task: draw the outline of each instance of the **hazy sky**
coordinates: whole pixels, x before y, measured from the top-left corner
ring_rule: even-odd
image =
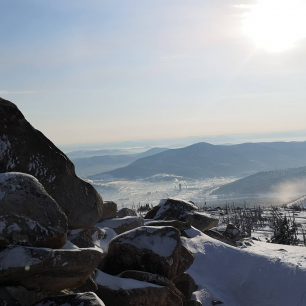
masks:
[[[257,1],[203,0],[47,0],[0,0],[1,7],[0,12],[0,95],[15,102],[34,126],[41,130],[57,144],[85,143],[216,135],[239,133],[265,133],[300,130],[306,130],[306,23],[299,18],[306,15],[305,6],[298,7],[299,0],[278,1],[282,10],[276,9],[275,0],[271,0],[271,7],[249,6]]]

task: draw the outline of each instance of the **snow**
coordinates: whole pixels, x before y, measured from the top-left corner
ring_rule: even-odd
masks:
[[[287,246],[257,242],[248,249],[241,249],[230,246],[209,237],[207,235],[199,233],[190,239],[186,238],[182,238],[183,243],[195,256],[194,262],[187,272],[192,276],[199,287],[199,291],[194,294],[194,299],[198,299],[204,304],[211,305],[212,300],[220,300],[227,306],[301,306],[306,305],[306,270],[305,263],[306,249],[302,247]],[[287,252],[278,251],[284,248]]]
[[[259,255],[268,256],[272,258],[276,262],[282,262],[286,263],[295,267],[301,267],[306,270],[306,247],[296,246],[292,246],[284,245],[269,243],[258,241],[252,241],[248,246],[246,250]]]
[[[67,240],[65,244],[62,248],[63,249],[68,250],[72,250],[79,249],[78,247],[71,242]]]
[[[162,226],[163,227],[153,226],[143,226],[136,229],[129,231],[117,236],[117,239],[122,243],[129,244],[139,249],[149,250],[163,257],[168,257],[172,255],[174,251],[178,244],[177,240],[173,236],[175,233],[172,227],[168,227]],[[162,234],[159,230],[169,228],[170,230]]]
[[[116,232],[113,229],[109,228],[103,228],[105,234],[102,240],[97,237],[98,235],[97,231],[94,235],[93,233],[92,237],[93,241],[96,247],[101,249],[105,252],[109,251],[108,250],[109,244],[112,239],[117,236]]]
[[[287,204],[287,207],[298,206],[302,207],[302,208],[306,209],[306,195],[304,196],[303,196],[298,199]]]
[[[39,262],[41,261],[37,258],[33,258],[31,255],[30,249],[25,248],[20,246],[17,246],[13,248],[8,248],[1,252],[0,253],[0,270],[5,270],[11,268],[25,267],[25,269],[30,266],[41,263]]]
[[[111,289],[114,290],[121,290],[119,289],[128,290],[152,287],[158,288],[162,287],[161,286],[150,283],[144,281],[140,281],[132,279],[126,278],[121,278],[117,276],[113,276],[105,273],[99,270],[98,270],[96,274],[96,279],[97,284]]]

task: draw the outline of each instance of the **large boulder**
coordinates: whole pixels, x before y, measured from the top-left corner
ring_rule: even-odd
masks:
[[[103,215],[102,219],[109,219],[116,218],[117,214],[117,204],[115,202],[111,201],[104,201],[103,206]]]
[[[96,226],[100,228],[110,228],[114,230],[117,234],[120,234],[125,232],[139,227],[143,225],[144,225],[144,221],[142,217],[134,216],[127,216],[129,217],[120,218],[116,218],[105,220],[101,222],[99,222]]]
[[[114,276],[98,271],[96,275],[96,280],[98,287],[97,295],[102,298],[106,306],[112,306],[116,305],[125,306],[134,306],[138,305],[145,306],[183,306],[182,295],[176,290],[166,285],[159,285],[145,281],[140,281],[136,279]]]
[[[0,172],[22,172],[30,174],[34,176],[40,181],[47,191],[57,202],[62,207],[68,218],[68,223],[71,228],[83,228],[92,226],[103,218],[103,202],[101,197],[91,185],[76,176],[74,166],[67,156],[61,151],[47,138],[39,131],[33,128],[14,104],[6,100],[0,98]]]
[[[48,294],[45,292],[38,291],[34,290],[27,290],[26,288],[19,286],[8,286],[4,287],[0,287],[0,306],[26,306],[31,305],[41,300],[47,296]]]
[[[187,301],[191,300],[193,292],[195,292],[198,288],[198,287],[193,279],[189,274],[185,273],[183,273],[173,280],[176,287],[184,296],[185,301]]]
[[[0,252],[0,285],[13,286],[22,286],[28,289],[32,289],[50,292],[57,292],[64,289],[76,288],[82,285],[88,278],[104,258],[104,254],[98,250],[92,249],[65,250],[63,249],[55,250],[44,248],[35,248],[29,247],[17,246],[8,248]]]
[[[53,297],[49,297],[42,300],[34,305],[32,306],[106,306],[103,302],[95,293],[91,292],[87,292],[83,293],[79,293],[62,295]]]
[[[32,246],[36,246],[56,248],[60,248],[65,244],[67,228],[67,217],[54,199],[50,197],[41,184],[31,175],[20,173],[0,173],[0,246],[3,247],[10,244],[18,244]]]
[[[105,259],[103,270],[108,273],[113,274],[117,274],[126,270],[136,270],[145,271],[161,275],[171,279],[185,271],[192,264],[193,260],[191,253],[185,249],[182,245],[179,231],[172,227],[157,227],[143,226],[120,235],[114,238],[110,243],[108,253]]]
[[[188,222],[184,222],[177,220],[157,220],[151,221],[151,220],[145,222],[145,225],[150,226],[170,226],[174,227],[180,231],[181,235],[184,235],[185,230],[187,230],[191,228],[191,224]]]
[[[147,213],[145,217],[146,219],[163,220],[178,220],[184,222],[189,222],[191,225],[200,230],[203,231],[207,230],[218,225],[218,219],[212,217],[207,214],[198,211],[198,207],[191,202],[173,198],[168,198],[160,201],[159,205],[155,206],[152,210]]]
[[[137,214],[135,210],[128,208],[125,207],[125,208],[120,209],[117,213],[117,217],[120,218],[126,217],[129,216],[137,216]]]
[[[212,238],[216,239],[217,240],[222,241],[224,243],[228,244],[232,246],[236,246],[235,242],[230,239],[223,234],[223,233],[219,231],[214,228],[212,229],[206,230],[204,233]]]

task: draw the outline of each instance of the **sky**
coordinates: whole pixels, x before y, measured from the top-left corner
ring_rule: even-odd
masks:
[[[58,145],[67,145],[184,138],[193,137],[216,137],[240,134],[267,134],[298,133],[306,136],[306,23],[303,19],[306,14],[306,5],[300,0],[260,0],[256,1],[206,0],[52,0],[0,0],[0,96],[15,102],[29,121]]]

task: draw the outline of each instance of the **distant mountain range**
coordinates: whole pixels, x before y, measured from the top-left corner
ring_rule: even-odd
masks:
[[[121,155],[134,154],[139,153],[139,150],[135,149],[95,149],[93,150],[79,150],[67,152],[66,155],[71,159],[75,159],[93,157],[111,155],[111,156],[116,155]]]
[[[279,169],[299,167],[306,165],[306,142],[271,142],[269,143],[248,143],[233,145],[214,145],[207,143],[199,143],[179,149],[171,149],[146,157],[141,158],[134,161],[129,165],[113,170],[91,176],[92,179],[140,179],[145,178],[159,174],[167,174],[181,176],[189,178],[198,178],[227,177],[231,176],[242,177],[261,171],[275,170]]]
[[[300,167],[298,168],[293,168],[282,170],[269,171],[261,172],[255,174],[224,185],[212,192],[213,195],[229,195],[233,196],[248,195],[259,195],[273,193],[282,193],[282,190],[288,193],[292,193],[292,196],[306,193],[306,167]]]
[[[83,151],[78,151],[73,154],[84,154],[82,155],[97,153],[103,154],[103,152],[114,153],[112,154],[97,156],[92,156],[81,158],[76,158],[72,159],[75,166],[76,172],[78,175],[84,178],[103,172],[110,171],[117,168],[125,166],[133,162],[138,159],[156,154],[167,150],[167,148],[153,148],[141,153],[131,154],[118,154],[119,150],[109,150]]]

